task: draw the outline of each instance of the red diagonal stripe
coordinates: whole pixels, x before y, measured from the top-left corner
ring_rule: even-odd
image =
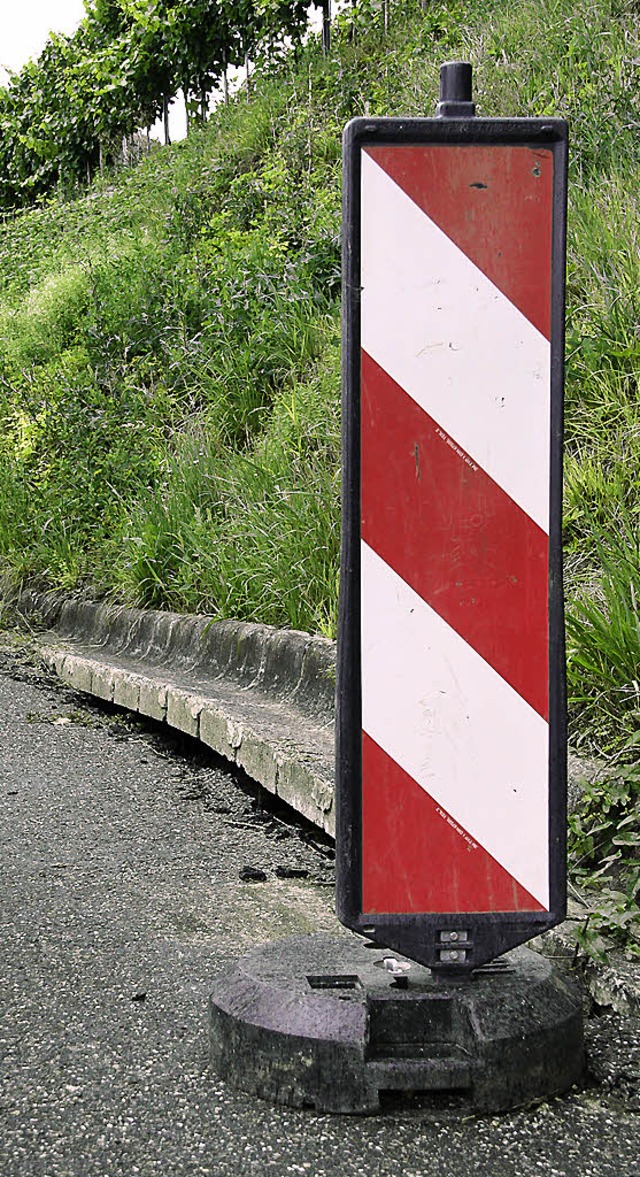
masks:
[[[363,912],[369,914],[435,912],[497,912],[540,911],[545,909],[508,872],[457,823],[394,761],[367,734],[363,732]]]
[[[369,147],[366,152],[546,337],[550,338],[551,274],[553,188],[553,153],[547,148],[516,146],[405,146]]]
[[[548,717],[548,538],[539,526],[480,468],[437,425],[370,356],[363,352],[361,419],[362,451],[362,538],[544,718]]]

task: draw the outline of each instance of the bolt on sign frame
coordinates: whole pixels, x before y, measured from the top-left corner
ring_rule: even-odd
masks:
[[[561,535],[567,129],[563,120],[458,118],[356,119],[344,133],[343,308],[343,513],[337,707],[337,912],[346,926],[443,973],[469,971],[563,920],[565,913],[566,740]]]

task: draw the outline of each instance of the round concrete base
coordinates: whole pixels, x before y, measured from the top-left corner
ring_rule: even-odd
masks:
[[[334,938],[320,934],[273,942],[251,951],[218,981],[210,999],[209,1017],[212,1066],[220,1076],[240,1089],[272,1101],[323,1112],[364,1113],[380,1110],[380,1093],[449,1091],[464,1094],[478,1111],[497,1111],[566,1090],[582,1078],[584,1062],[582,1006],[579,990],[537,953],[520,947],[461,981],[436,979],[429,970],[354,937]]]

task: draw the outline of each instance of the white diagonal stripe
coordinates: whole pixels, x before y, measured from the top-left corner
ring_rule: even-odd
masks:
[[[366,544],[362,542],[362,693],[363,729],[480,844],[547,910],[549,902],[548,863],[548,724],[505,681]]]
[[[369,156],[362,152],[362,310],[361,315],[362,347],[547,533],[549,512],[549,460],[550,344],[540,332]]]

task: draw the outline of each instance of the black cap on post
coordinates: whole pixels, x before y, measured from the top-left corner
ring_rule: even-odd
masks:
[[[475,116],[475,105],[472,99],[472,67],[470,62],[446,62],[440,68],[440,87],[439,100],[436,110],[437,117],[456,117],[463,118]]]

